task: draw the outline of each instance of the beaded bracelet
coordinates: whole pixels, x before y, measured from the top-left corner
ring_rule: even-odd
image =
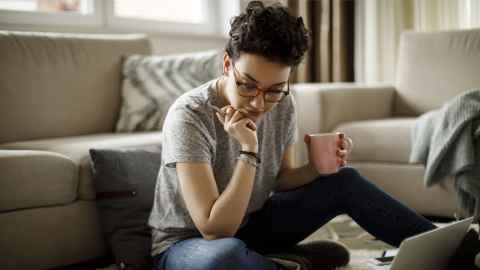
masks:
[[[250,156],[254,158],[259,165],[261,163],[261,159],[258,157],[257,153],[253,152],[245,151],[240,151],[240,154],[244,154]]]
[[[246,162],[250,165],[256,168],[257,166],[258,168],[258,165],[255,159],[254,160],[251,156],[245,155],[240,155],[236,158],[239,160],[242,160]]]

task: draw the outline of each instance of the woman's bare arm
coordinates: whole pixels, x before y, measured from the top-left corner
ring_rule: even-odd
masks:
[[[280,172],[277,178],[278,184],[276,190],[279,191],[284,191],[291,190],[309,183],[315,180],[318,175],[319,175],[315,168],[308,163],[308,164],[301,167],[295,167],[294,163],[294,148],[291,144],[285,151]]]
[[[205,239],[209,240],[233,236],[237,231],[245,215],[251,195],[256,168],[243,160],[238,160],[235,167],[230,181],[225,190],[220,195],[217,188],[212,169],[210,164],[206,163],[177,163],[177,173],[183,198],[195,225]]]

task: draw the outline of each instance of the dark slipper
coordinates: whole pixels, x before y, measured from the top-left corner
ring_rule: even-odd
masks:
[[[325,270],[334,269],[338,267],[346,266],[350,260],[350,254],[346,246],[338,242],[326,240],[320,240],[298,245],[281,253],[273,255],[275,257],[291,260],[296,262],[303,266],[302,269],[311,270]]]
[[[294,269],[295,270],[299,268],[302,270],[310,270],[314,269],[311,263],[305,257],[290,253],[284,252],[280,253],[276,253],[268,254],[265,256],[267,257],[274,261],[279,267],[279,269],[286,270]],[[284,261],[288,261],[286,262],[280,262],[279,260]],[[291,262],[293,263],[288,263]]]

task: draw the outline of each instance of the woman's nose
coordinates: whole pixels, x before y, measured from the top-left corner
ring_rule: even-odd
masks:
[[[251,102],[251,104],[252,106],[260,111],[262,111],[264,110],[265,100],[264,102],[264,97],[263,93],[260,93],[260,94],[253,98]]]

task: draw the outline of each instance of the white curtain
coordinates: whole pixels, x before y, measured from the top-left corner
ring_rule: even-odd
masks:
[[[474,28],[480,27],[480,0],[404,0],[400,1],[394,0],[357,0],[355,4],[355,82],[373,83],[382,82],[393,83],[395,79],[395,69],[400,35],[404,30],[429,31]]]

